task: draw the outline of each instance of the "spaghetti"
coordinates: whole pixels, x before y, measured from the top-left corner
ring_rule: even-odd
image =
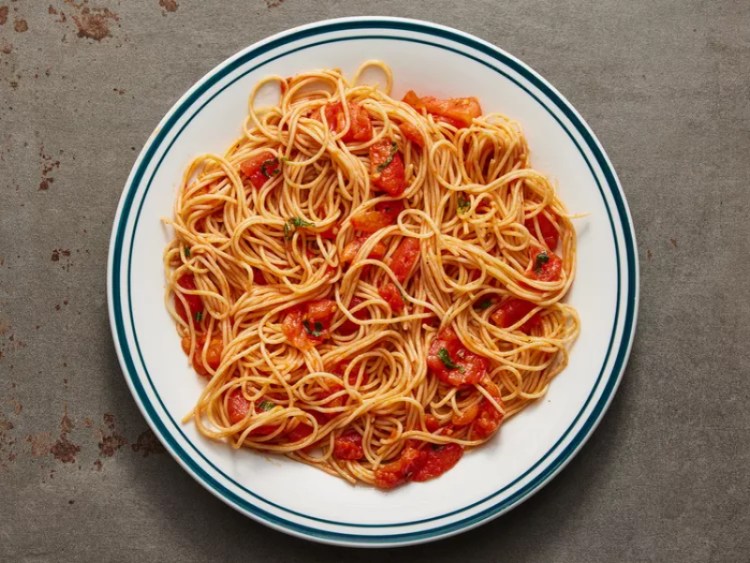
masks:
[[[580,325],[575,310],[561,301],[574,279],[575,234],[567,212],[547,177],[531,168],[527,144],[518,124],[499,114],[484,115],[476,98],[435,99],[408,92],[402,101],[390,97],[392,73],[384,63],[369,60],[349,82],[338,70],[319,70],[287,78],[272,75],[258,83],[251,94],[244,133],[223,156],[208,154],[197,157],[185,172],[170,223],[176,234],[163,255],[168,278],[167,303],[192,366],[208,381],[190,417],[204,436],[263,451],[281,453],[354,483],[360,481],[388,489],[406,482],[433,479],[455,465],[465,450],[489,441],[503,421],[546,393],[549,383],[565,366]],[[255,108],[259,89],[278,84],[282,94],[276,107]],[[364,69],[383,71],[385,87],[361,84]]]

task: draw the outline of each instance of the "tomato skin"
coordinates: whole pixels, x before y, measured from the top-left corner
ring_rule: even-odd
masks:
[[[562,266],[562,260],[558,255],[543,248],[532,247],[529,251],[530,257],[530,263],[526,273],[533,279],[546,282],[557,281],[561,278]],[[547,256],[547,261],[542,263],[539,256]]]
[[[416,263],[420,256],[420,242],[417,238],[408,237],[403,240],[390,258],[388,264],[398,281],[403,284]]]
[[[320,299],[311,301],[306,304],[306,319],[310,321],[330,321],[335,314],[337,308],[336,301],[329,299]]]
[[[259,189],[272,177],[280,173],[279,161],[272,152],[264,152],[245,161],[240,164],[240,170],[250,181],[254,188]]]
[[[422,135],[418,129],[409,122],[404,122],[399,125],[399,128],[404,137],[422,149],[424,146],[424,139]]]
[[[362,445],[362,436],[353,430],[345,431],[342,435],[335,438],[333,455],[336,459],[354,461],[364,458],[364,453]]]
[[[453,414],[451,421],[454,426],[466,426],[470,424],[475,420],[478,415],[480,411],[479,403],[475,403],[470,405],[467,409],[459,414]]]
[[[428,353],[427,364],[431,372],[443,382],[455,386],[470,385],[478,383],[483,379],[487,372],[488,362],[486,358],[472,352],[465,347],[452,329],[448,327],[440,332],[430,345]],[[450,370],[440,357],[440,349],[445,349],[453,363],[458,367]]]
[[[234,425],[244,420],[250,410],[251,404],[244,396],[239,388],[238,388],[231,392],[227,400],[227,411],[230,423]]]
[[[373,135],[372,124],[368,113],[359,103],[347,102],[350,118],[350,124],[349,128],[344,135],[341,140],[345,142],[365,142],[371,140]],[[341,102],[339,102],[325,105],[324,112],[329,128],[336,133],[344,131],[345,125],[345,116]]]
[[[440,423],[437,417],[428,413],[425,417],[425,426],[427,431],[432,433],[437,431],[440,427]]]
[[[321,343],[330,336],[329,325],[337,310],[336,302],[330,299],[318,299],[288,309],[282,321],[282,332],[292,345],[302,350],[309,350],[315,345]],[[306,329],[306,325],[313,328],[317,322],[323,327],[319,335],[314,336]]]
[[[211,373],[208,371],[207,366],[215,371],[220,366],[223,349],[223,342],[221,338],[212,338],[208,344],[206,351],[206,363],[204,364],[202,356],[206,343],[205,335],[199,333],[196,337],[196,345],[192,361],[193,369],[200,375],[204,377],[211,377]],[[186,355],[189,355],[190,351],[191,340],[190,336],[184,336],[181,341],[182,348]]]
[[[523,318],[537,306],[534,303],[517,298],[511,297],[504,300],[492,314],[490,318],[498,327],[507,328],[515,324]],[[538,313],[534,315],[518,329],[530,335],[533,328],[539,326],[541,319]]]
[[[182,294],[187,304],[190,314],[194,321],[196,314],[204,310],[202,299],[199,295]],[[195,283],[194,276],[190,273],[186,273],[179,277],[176,284],[182,288],[188,290],[193,290],[197,289]],[[188,324],[188,315],[181,300],[175,294],[175,310],[180,317]]]
[[[481,116],[482,110],[478,100],[474,97],[439,99],[432,96],[419,97],[414,91],[411,90],[404,96],[403,101],[418,111],[430,113],[459,128],[470,126],[474,118]]]
[[[342,263],[349,263],[353,262],[357,254],[364,244],[367,239],[365,235],[356,237],[346,245],[341,253],[340,258]],[[368,259],[374,259],[379,260],[383,258],[387,249],[384,244],[378,241],[367,256]]]
[[[403,311],[405,304],[400,292],[396,285],[391,282],[388,282],[379,288],[378,293],[390,306],[393,312],[399,314]]]
[[[375,484],[378,488],[385,489],[392,489],[408,481],[414,474],[420,470],[425,463],[427,458],[426,452],[410,446],[405,447],[398,459],[379,468],[375,472]]]
[[[288,310],[282,321],[282,332],[290,343],[294,346],[302,350],[308,350],[312,348],[313,344],[306,336],[302,322],[303,320],[303,310],[299,307],[294,307]]]
[[[370,146],[369,153],[371,179],[375,187],[387,193],[392,196],[400,196],[406,190],[405,171],[402,157],[395,142],[387,140],[383,140]]]
[[[399,215],[405,208],[403,202],[398,201],[392,202],[382,202],[375,205],[373,210],[365,211],[352,216],[352,224],[356,230],[366,233],[372,233],[396,223]]]
[[[462,447],[455,443],[449,443],[442,446],[426,448],[425,462],[420,468],[415,471],[411,478],[414,482],[423,482],[438,477],[455,466],[461,458],[464,451]]]
[[[555,251],[559,241],[559,233],[550,219],[544,213],[540,213],[535,216],[539,226],[539,231],[542,237],[542,240],[549,250]],[[525,220],[524,225],[534,237],[537,237],[537,233],[534,218]]]

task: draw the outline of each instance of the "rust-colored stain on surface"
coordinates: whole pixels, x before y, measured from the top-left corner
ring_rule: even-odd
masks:
[[[26,20],[24,19],[19,19],[21,18],[14,20],[14,30],[19,33],[27,32],[28,28],[28,24]]]
[[[677,240],[671,237],[670,242],[674,248],[677,248],[678,246]]]
[[[164,10],[164,16],[168,12],[175,12],[179,6],[176,0],[159,0],[159,4]]]
[[[0,25],[3,25],[7,22],[9,9],[8,6],[0,6]]]
[[[59,262],[61,257],[67,258],[71,256],[71,251],[68,249],[53,249],[51,256],[51,261],[55,262]]]
[[[39,155],[41,159],[42,169],[42,178],[38,189],[41,191],[45,191],[49,189],[50,185],[54,182],[54,178],[49,175],[55,169],[60,167],[60,160],[55,160],[45,152],[43,144],[40,148]]]
[[[284,2],[286,0],[266,0],[266,4],[268,9],[276,8],[277,7],[281,6]]]
[[[12,51],[12,45],[9,43],[2,43],[4,44],[0,47],[0,51],[4,54],[10,54]]]
[[[147,457],[152,454],[160,454],[165,452],[165,449],[152,431],[149,429],[139,435],[136,442],[131,445],[132,450],[137,453],[141,453],[143,457]]]
[[[37,458],[43,457],[49,454],[52,443],[52,438],[49,432],[41,432],[43,433],[28,435],[26,441],[30,444],[32,457]]]
[[[109,433],[102,429],[101,432],[102,436],[99,445],[100,456],[111,457],[120,449],[129,443],[125,437],[115,431],[115,416],[106,412],[103,416],[104,422]]]
[[[63,463],[75,463],[77,454],[82,450],[80,446],[70,441],[68,436],[74,427],[72,420],[68,416],[66,408],[60,423],[60,437],[50,449],[50,453],[59,461]]]
[[[77,3],[72,0],[65,0],[66,4],[71,6],[78,12],[72,16],[77,28],[77,33],[78,37],[91,39],[96,41],[100,41],[105,38],[111,36],[110,25],[113,22],[119,21],[119,16],[107,8],[89,8],[87,0]]]

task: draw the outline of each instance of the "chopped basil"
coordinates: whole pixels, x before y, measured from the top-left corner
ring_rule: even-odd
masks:
[[[259,410],[265,411],[269,411],[273,409],[273,408],[277,406],[272,402],[267,400],[263,400],[258,406]]]
[[[446,368],[450,370],[457,369],[462,373],[464,372],[464,367],[454,363],[452,360],[448,351],[446,348],[440,348],[438,352],[438,358],[442,361]]]
[[[284,224],[284,238],[288,240],[291,239],[293,231],[297,228],[302,227],[313,227],[314,224],[303,219],[299,217],[293,217]]]
[[[264,177],[268,179],[280,173],[280,169],[278,166],[278,160],[275,158],[264,161],[261,165],[260,170]],[[272,167],[275,167],[275,169],[268,170]]]
[[[459,214],[467,212],[470,209],[471,205],[470,201],[462,196],[458,198],[457,206],[457,210]]]
[[[191,253],[189,246],[184,248],[184,253],[186,257],[190,257]]]
[[[380,173],[388,167],[392,162],[394,157],[398,151],[398,147],[396,143],[392,141],[391,149],[391,153],[386,160],[386,161],[377,166],[377,172]]]
[[[195,321],[197,322],[201,322],[203,317],[203,311],[199,311],[195,313]]]
[[[485,310],[492,306],[493,304],[493,300],[488,298],[487,298],[477,303],[476,307],[481,310]]]
[[[549,256],[546,251],[542,251],[538,253],[536,257],[534,267],[534,269],[538,274],[541,270],[543,265],[549,262]]]
[[[303,320],[303,326],[305,330],[310,336],[317,337],[321,336],[324,330],[324,328],[321,322],[317,321],[311,326],[309,320]]]

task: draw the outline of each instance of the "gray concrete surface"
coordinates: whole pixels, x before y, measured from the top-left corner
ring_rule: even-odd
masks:
[[[95,0],[0,0],[0,561],[332,561],[637,561],[722,562],[750,560],[750,327],[750,3],[746,0],[588,1],[510,0],[502,2],[390,1],[287,1]],[[137,151],[159,119],[184,90],[226,56],[271,33],[321,18],[374,13],[431,19],[478,35],[523,58],[564,92],[596,131],[618,170],[634,215],[642,269],[640,321],[629,369],[607,417],[583,451],[546,489],[512,513],[469,533],[431,545],[382,552],[336,549],[286,537],[242,517],[205,492],[155,443],[126,388],[113,351],[106,313],[105,265],[110,228],[118,198]]]

